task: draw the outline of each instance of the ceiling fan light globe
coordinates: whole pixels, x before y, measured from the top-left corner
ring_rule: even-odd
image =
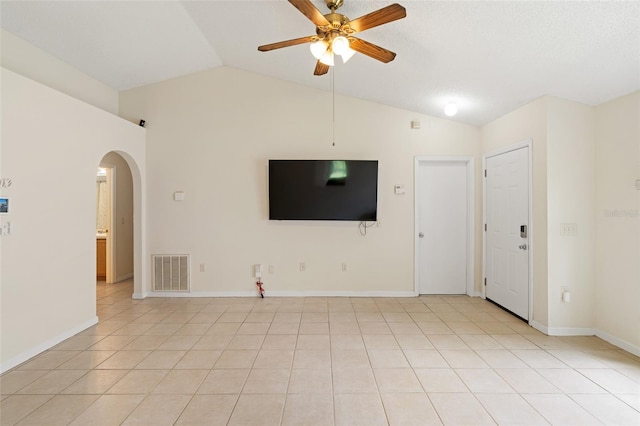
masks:
[[[327,44],[323,40],[319,40],[315,42],[310,44],[310,50],[312,54],[316,59],[320,60],[327,50]]]
[[[323,56],[319,59],[320,62],[328,66],[334,66],[334,57],[333,53],[327,50]]]
[[[342,55],[349,49],[350,49],[349,44],[349,42],[347,38],[343,36],[339,36],[335,38],[334,38],[332,42],[332,50],[335,54]]]
[[[347,49],[341,56],[343,63],[345,63],[355,55],[356,51],[350,48],[347,48]]]

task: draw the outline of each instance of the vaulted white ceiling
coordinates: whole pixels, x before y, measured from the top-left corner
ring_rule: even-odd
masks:
[[[394,0],[386,2],[366,0],[346,0],[339,12],[353,19],[397,1],[407,9],[407,18],[360,33],[359,37],[396,52],[397,58],[386,65],[359,53],[345,65],[339,64],[333,69],[336,92],[380,103],[441,117],[446,101],[457,101],[460,111],[454,120],[474,125],[482,125],[542,95],[553,95],[593,106],[640,89],[640,2],[490,1],[435,1]],[[306,44],[263,53],[256,50],[259,45],[315,34],[315,26],[286,0],[180,1],[2,1],[0,9],[2,27],[117,90],[124,90],[220,66],[234,67],[330,91],[330,74],[320,77],[312,76],[315,63]],[[323,13],[328,12],[323,0],[311,0]]]

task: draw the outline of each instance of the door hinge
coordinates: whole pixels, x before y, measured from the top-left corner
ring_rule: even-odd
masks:
[[[487,229],[487,225],[485,222],[484,226],[484,230],[486,233]]]
[[[484,173],[484,177],[487,177],[487,171],[485,168]]]
[[[484,281],[484,286],[488,285],[487,284],[487,280],[485,276]]]

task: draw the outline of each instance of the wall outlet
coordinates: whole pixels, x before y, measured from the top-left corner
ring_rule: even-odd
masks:
[[[305,262],[300,262],[299,265],[299,270],[302,272],[306,271],[306,266]]]
[[[261,264],[254,264],[254,277],[256,278],[260,278],[262,277],[263,265]]]
[[[560,231],[561,236],[576,236],[577,234],[577,224],[575,223],[561,223],[561,233]]]
[[[341,266],[342,268],[342,272],[346,272],[347,270],[347,264],[343,262]]]
[[[0,235],[11,235],[11,222],[8,222],[1,226],[0,227]]]
[[[202,263],[200,265],[200,272],[205,272],[205,265],[206,264]]]
[[[269,264],[268,269],[269,274],[274,274],[275,272],[275,270],[274,265],[270,265]]]

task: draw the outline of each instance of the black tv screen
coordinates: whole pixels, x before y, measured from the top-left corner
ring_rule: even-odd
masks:
[[[378,161],[348,160],[269,160],[269,220],[325,220],[348,221],[377,221],[377,199]]]

